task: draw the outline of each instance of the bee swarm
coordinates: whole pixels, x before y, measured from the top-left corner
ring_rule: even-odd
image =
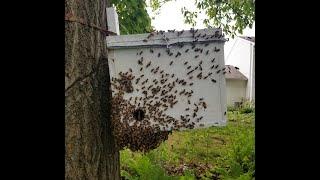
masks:
[[[214,58],[207,61],[213,65],[208,66],[202,65],[204,55],[210,57],[210,53],[217,53],[221,49],[209,49],[208,44],[198,44],[198,37],[207,38],[222,38],[223,36],[218,34],[215,36],[197,35],[197,30],[192,29],[191,32],[195,40],[189,46],[179,42],[172,50],[168,48],[160,53],[157,48],[144,48],[136,53],[138,57],[137,64],[137,68],[131,67],[125,72],[120,72],[117,77],[112,77],[111,82],[113,95],[112,100],[112,112],[113,132],[115,136],[118,149],[128,148],[134,151],[139,151],[146,152],[156,148],[164,141],[168,139],[168,135],[174,130],[187,129],[193,129],[196,124],[203,126],[201,122],[203,116],[197,114],[206,111],[208,105],[203,98],[200,98],[196,101],[190,99],[194,93],[192,89],[196,80],[207,81],[211,85],[215,86],[213,82],[217,82],[210,76],[216,76],[220,73],[222,75],[221,70],[214,63]],[[169,66],[173,67],[180,63],[184,67],[185,72],[170,73],[167,68],[163,68],[154,62],[161,56],[166,56],[170,60]],[[185,103],[184,113],[183,111],[179,117],[172,117],[165,112],[174,108],[179,103]],[[190,48],[198,55],[190,56],[191,60],[182,59],[183,54],[187,54]],[[147,43],[149,39],[157,35],[165,33],[162,31],[150,33],[143,42]],[[147,53],[153,54],[154,59],[150,60],[142,56]],[[184,31],[168,31],[171,33],[176,33],[179,37]],[[179,102],[179,99],[186,99],[186,102]],[[178,77],[179,74],[183,74],[185,78]],[[167,42],[171,39],[165,39]],[[186,49],[182,49],[185,45]]]

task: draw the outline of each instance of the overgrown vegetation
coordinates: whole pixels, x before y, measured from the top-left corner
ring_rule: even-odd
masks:
[[[238,111],[243,114],[251,113],[254,112],[255,108],[254,103],[251,102],[246,100],[247,101],[243,101],[241,105],[239,107],[231,106],[227,107],[228,111],[234,112],[232,111]]]
[[[253,179],[255,170],[254,111],[254,107],[248,104],[243,106],[233,111],[228,111],[228,125],[224,127],[215,127],[177,132],[173,133],[166,142],[162,143],[160,147],[145,154],[128,150],[121,151],[121,175],[127,179],[140,179],[144,180],[155,179],[177,179],[181,180],[186,179],[229,179],[246,180]]]

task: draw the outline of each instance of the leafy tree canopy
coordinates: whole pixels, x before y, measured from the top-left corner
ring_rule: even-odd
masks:
[[[242,34],[243,30],[248,27],[251,29],[255,20],[255,0],[193,0],[196,6],[196,11],[191,11],[184,7],[180,10],[184,16],[185,23],[190,24],[194,26],[196,25],[196,19],[199,13],[204,12],[207,18],[202,21],[208,27],[212,26],[214,27],[218,27],[222,28],[225,33],[233,37],[238,33]],[[150,4],[154,12],[159,10],[162,5],[173,0],[150,0]]]
[[[144,33],[152,31],[153,27],[151,25],[151,19],[148,14],[146,10],[146,4],[145,0],[110,0],[110,4],[113,4],[116,8],[118,15],[120,30],[121,34],[135,34]]]
[[[208,27],[212,26],[222,28],[225,33],[234,37],[237,33],[242,34],[244,29],[248,27],[251,29],[255,20],[255,0],[192,0],[196,6],[196,11],[191,11],[184,7],[180,10],[184,16],[184,22],[193,26],[197,25],[196,24],[196,19],[199,13],[204,12],[206,17],[202,22]],[[152,31],[153,27],[151,25],[151,19],[146,9],[146,0],[110,0],[110,4],[113,4],[116,8],[119,17],[119,21],[121,34],[133,34],[144,33]],[[151,8],[154,12],[159,11],[164,4],[173,0],[149,0]]]

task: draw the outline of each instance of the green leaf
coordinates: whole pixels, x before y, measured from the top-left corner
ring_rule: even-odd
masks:
[[[236,34],[243,31],[246,27],[252,28],[252,25],[255,20],[255,5],[253,0],[231,0],[233,1],[225,0],[194,0],[196,8],[200,11],[201,10],[205,10],[205,13],[209,21],[204,21],[205,26],[215,26],[220,27],[220,26],[224,27],[227,25],[231,27],[224,29],[224,33],[228,35]],[[184,17],[184,23],[195,25],[196,24],[196,20],[198,16],[195,12],[192,13],[184,7],[181,11]],[[161,6],[159,0],[150,0],[152,7],[159,10]],[[229,25],[235,20],[235,26]],[[169,2],[173,0],[164,0],[163,3]]]

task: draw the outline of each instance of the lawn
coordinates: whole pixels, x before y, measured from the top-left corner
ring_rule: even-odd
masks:
[[[128,149],[121,151],[121,174],[124,179],[159,180],[166,179],[188,180],[197,179],[217,179],[248,180],[254,179],[255,165],[255,139],[254,112],[239,110],[233,110],[227,112],[228,120],[228,124],[224,127],[214,127],[192,130],[174,132],[169,136],[168,140],[163,143],[156,149],[144,154],[140,152],[132,152]]]

